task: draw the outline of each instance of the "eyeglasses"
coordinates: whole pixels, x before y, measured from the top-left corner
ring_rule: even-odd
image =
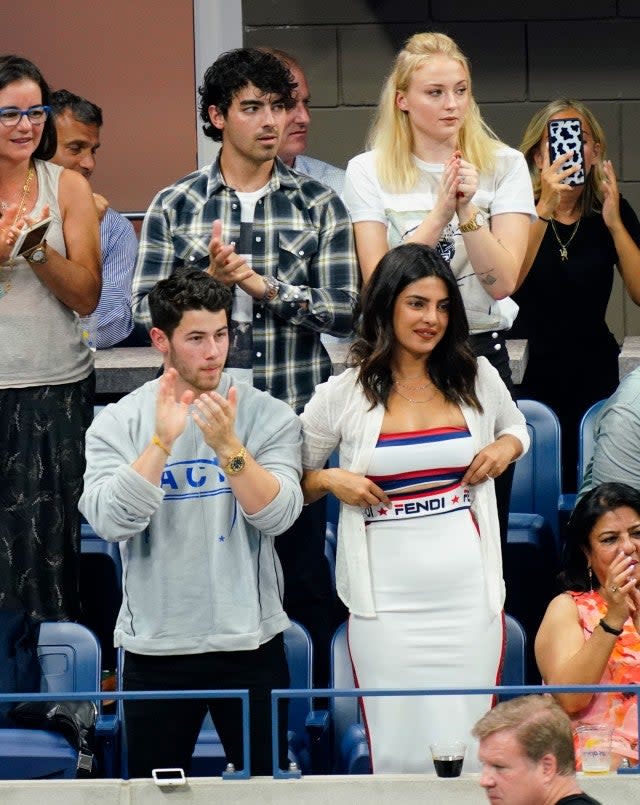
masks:
[[[16,127],[23,116],[27,116],[32,125],[36,125],[43,124],[46,120],[50,111],[50,107],[45,105],[36,105],[25,110],[21,110],[15,107],[4,107],[0,108],[0,122],[6,127]]]

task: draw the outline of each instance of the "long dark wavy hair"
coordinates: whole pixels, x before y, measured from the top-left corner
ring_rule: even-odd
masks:
[[[359,367],[359,381],[372,408],[379,403],[386,407],[393,383],[391,365],[396,342],[393,324],[394,307],[398,296],[410,284],[427,277],[436,277],[443,281],[447,289],[449,300],[449,322],[443,337],[429,356],[427,369],[430,379],[449,401],[457,404],[465,403],[483,411],[475,391],[477,364],[468,342],[469,328],[461,295],[454,276],[448,264],[430,247],[417,244],[403,244],[386,253],[380,261],[363,291],[361,301],[361,312],[358,336],[351,349],[349,363]]]
[[[50,105],[51,91],[41,72],[34,63],[25,58],[15,55],[0,55],[0,89],[4,89],[9,84],[26,79],[30,80],[37,84],[41,91],[43,105]],[[47,160],[54,156],[57,146],[57,137],[53,115],[49,114],[43,126],[40,142],[31,157]]]
[[[622,507],[629,507],[640,515],[640,492],[627,484],[615,482],[605,482],[594,488],[584,495],[577,504],[568,523],[562,561],[562,569],[558,579],[562,589],[584,592],[590,589],[590,582],[588,570],[589,562],[587,555],[591,548],[589,539],[592,530],[600,517],[606,513]],[[594,578],[594,584],[600,585],[604,580]]]

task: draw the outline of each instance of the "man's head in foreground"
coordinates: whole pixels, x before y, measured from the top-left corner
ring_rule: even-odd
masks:
[[[479,757],[482,767],[480,783],[485,790],[489,801],[506,805],[544,805],[554,803],[563,796],[579,792],[575,779],[575,756],[571,722],[559,705],[549,696],[532,695],[517,698],[499,704],[478,721],[472,732],[480,740]]]

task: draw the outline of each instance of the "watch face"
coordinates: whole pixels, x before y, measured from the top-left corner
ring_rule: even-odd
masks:
[[[245,460],[243,456],[234,456],[230,461],[228,465],[228,471],[232,474],[236,474],[244,468],[245,464]]]
[[[28,259],[30,262],[41,263],[46,262],[46,251],[42,248],[37,248],[29,255]]]

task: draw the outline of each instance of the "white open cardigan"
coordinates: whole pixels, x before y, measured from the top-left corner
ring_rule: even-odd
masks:
[[[378,403],[372,410],[357,381],[357,369],[349,369],[316,387],[314,394],[301,415],[303,426],[303,469],[321,469],[333,451],[339,446],[339,466],[357,474],[365,474],[379,436],[385,408]],[[476,392],[483,409],[483,414],[466,405],[460,406],[474,443],[474,455],[503,434],[511,434],[521,442],[524,454],[530,445],[525,420],[498,374],[485,358],[477,358]],[[360,507],[341,503],[338,530],[336,576],[338,594],[352,613],[366,617],[375,617],[375,611],[363,514]],[[499,528],[493,478],[470,488],[472,510],[476,518],[480,534],[489,608],[493,615],[499,615],[505,603]]]

